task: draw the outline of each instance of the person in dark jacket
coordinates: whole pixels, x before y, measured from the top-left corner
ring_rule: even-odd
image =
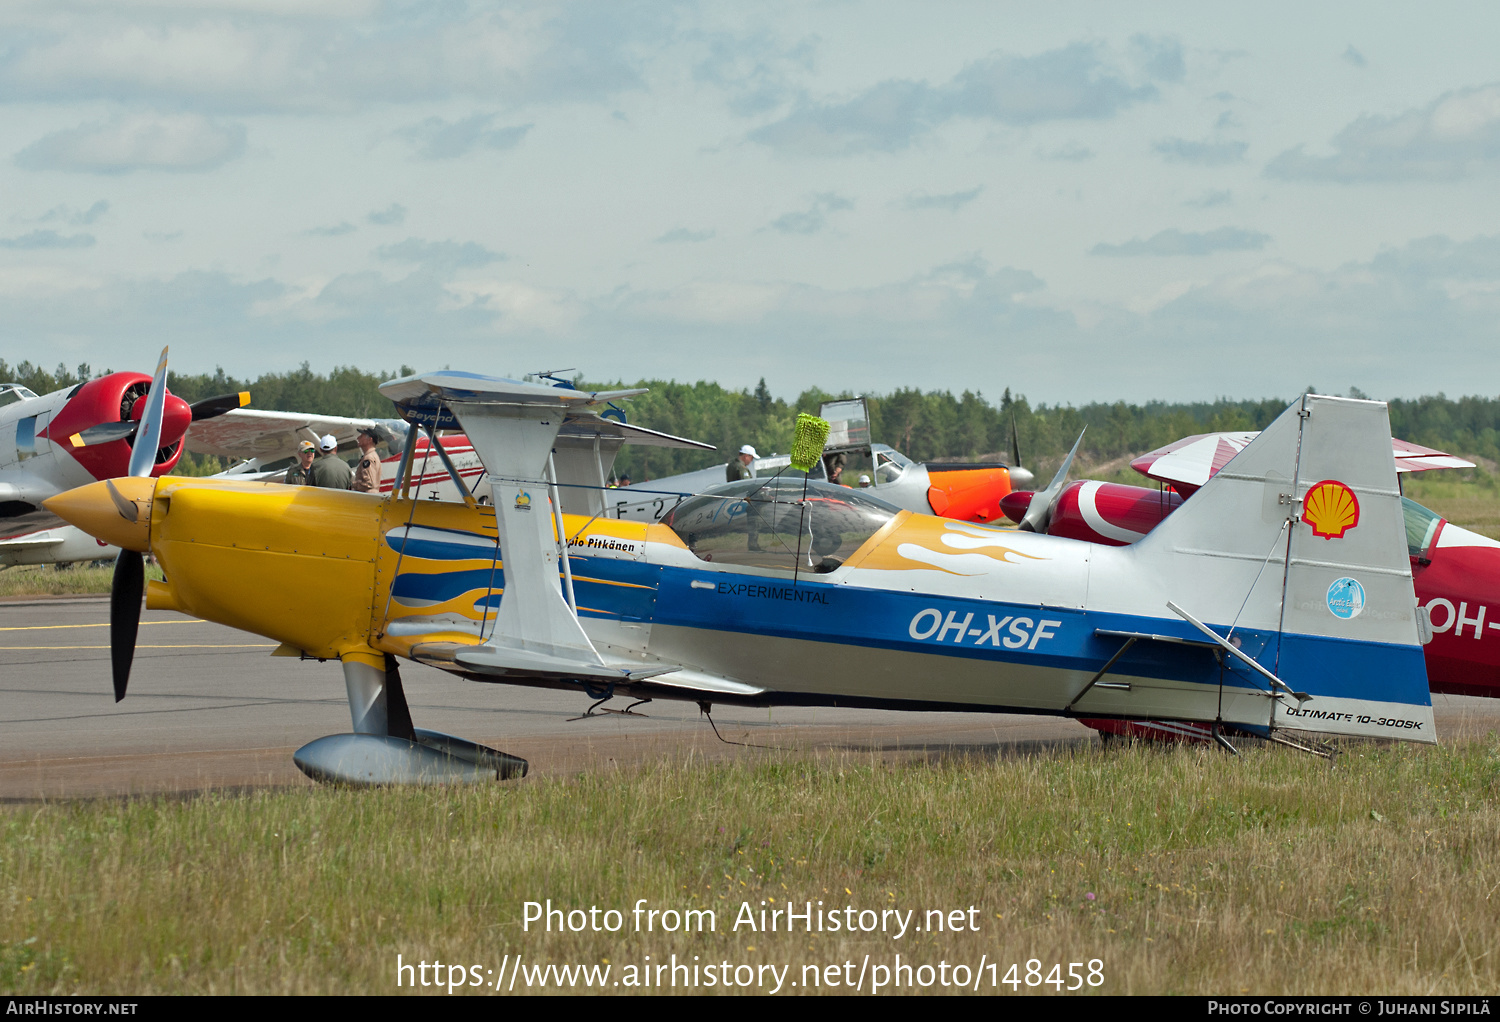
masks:
[[[351,487],[353,475],[349,465],[337,455],[337,440],[331,435],[324,435],[319,445],[319,455],[313,463],[311,471],[311,485],[328,488],[347,489]]]
[[[299,446],[298,461],[288,469],[283,481],[287,484],[296,485],[312,485],[311,471],[316,455],[316,446],[310,441],[302,441]]]
[[[754,477],[754,471],[751,465],[758,456],[754,448],[749,444],[742,446],[736,457],[726,464],[726,481],[733,482]]]

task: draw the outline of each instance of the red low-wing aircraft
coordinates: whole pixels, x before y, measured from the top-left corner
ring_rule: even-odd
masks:
[[[45,499],[84,484],[127,475],[140,445],[148,445],[153,456],[146,464],[152,477],[167,474],[177,465],[184,448],[184,437],[193,423],[212,419],[248,401],[248,392],[212,398],[191,405],[166,390],[167,352],[164,348],[154,377],[138,372],[114,372],[41,397],[15,382],[0,384],[0,563],[39,563],[102,556],[99,543],[70,529],[41,505]],[[159,425],[146,415],[153,393],[163,395]]]
[[[1500,601],[1500,542],[1452,524],[1431,510],[1403,496],[1404,524],[1416,595],[1431,632],[1424,654],[1432,692],[1500,698]],[[1252,432],[1195,435],[1136,458],[1130,465],[1140,473],[1166,486],[1158,489],[1095,481],[1075,481],[1063,488],[1052,505],[1046,533],[1111,546],[1131,544],[1149,532],[1226,465],[1258,434]],[[1083,721],[1103,733],[1171,740],[1207,740],[1207,729],[1189,724],[1148,721]],[[1392,440],[1398,474],[1436,469],[1473,467],[1473,462],[1405,441]],[[1033,494],[1011,494],[1001,505],[1012,519],[1019,522],[1032,501]],[[1357,515],[1357,506],[1344,513]]]

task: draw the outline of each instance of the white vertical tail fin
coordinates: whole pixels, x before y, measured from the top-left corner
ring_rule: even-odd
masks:
[[[1418,635],[1413,587],[1385,403],[1308,394],[1296,402],[1162,524],[1130,549],[1129,559],[1137,571],[1157,580],[1161,594],[1232,642],[1305,698],[1270,698],[1266,724],[1335,733],[1435,741],[1425,667]],[[1134,612],[1167,617],[1171,611],[1137,606]]]

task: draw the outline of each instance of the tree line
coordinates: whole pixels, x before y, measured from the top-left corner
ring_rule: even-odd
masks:
[[[1041,473],[1051,472],[1082,431],[1082,467],[1105,466],[1195,433],[1261,429],[1285,408],[1291,397],[1266,399],[1064,405],[1033,404],[1007,389],[994,401],[975,391],[928,391],[906,388],[867,396],[872,437],[919,461],[1010,461],[1013,433],[1024,464]],[[580,377],[574,382],[588,388],[649,387],[649,393],[621,403],[630,422],[716,445],[716,453],[627,446],[616,465],[638,482],[727,461],[744,443],[764,454],[789,451],[797,412],[816,412],[822,401],[859,396],[847,390],[808,389],[791,401],[771,395],[763,379],[756,388],[735,390],[705,380],[692,383],[657,380],[586,382]],[[409,366],[377,373],[346,365],[321,375],[304,363],[294,370],[238,380],[219,369],[213,374],[169,374],[169,389],[189,402],[249,389],[254,408],[375,418],[394,416],[393,406],[377,390],[384,381],[413,372]],[[1439,395],[1389,401],[1393,435],[1424,445],[1494,462],[1500,461],[1500,397],[1471,396],[1454,399]],[[97,375],[88,364],[47,370],[26,360],[13,366],[0,358],[0,381],[19,383],[40,394],[68,388]],[[201,471],[208,467],[185,457],[183,471]]]

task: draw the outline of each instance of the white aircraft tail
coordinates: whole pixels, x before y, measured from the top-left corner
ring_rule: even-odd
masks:
[[[1194,619],[1235,647],[1221,652],[1233,671],[1276,692],[1266,724],[1337,733],[1434,741],[1430,698],[1418,631],[1416,606],[1385,403],[1308,394],[1296,402],[1162,524],[1127,550],[1136,570],[1157,580],[1170,607],[1136,607],[1133,612],[1172,618],[1176,632],[1201,633]],[[1245,662],[1252,657],[1263,672]]]

